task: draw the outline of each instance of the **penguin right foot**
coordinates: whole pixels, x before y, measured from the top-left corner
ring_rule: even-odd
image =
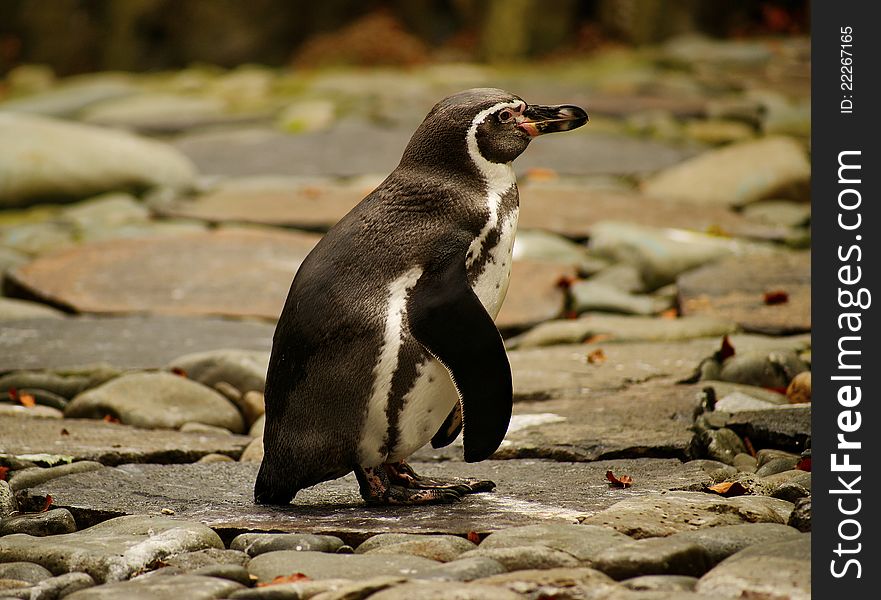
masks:
[[[361,496],[370,506],[387,505],[405,505],[448,504],[461,500],[466,492],[455,488],[443,488],[415,489],[391,483],[387,470],[382,466],[374,468],[368,468],[356,467],[355,472],[359,485]]]

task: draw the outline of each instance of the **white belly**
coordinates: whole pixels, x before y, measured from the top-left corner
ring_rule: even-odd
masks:
[[[487,263],[485,268],[473,285],[472,288],[491,317],[495,319],[500,310],[508,289],[511,273],[513,249],[518,220],[518,211],[514,209],[500,225],[500,238],[498,243],[490,252],[491,259]]]

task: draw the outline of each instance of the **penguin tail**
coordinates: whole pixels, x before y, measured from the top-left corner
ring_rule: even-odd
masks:
[[[274,476],[273,471],[265,459],[261,464],[254,488],[254,499],[257,504],[268,505],[285,505],[290,503],[299,490],[295,489],[292,490],[289,485],[280,484],[277,477]]]

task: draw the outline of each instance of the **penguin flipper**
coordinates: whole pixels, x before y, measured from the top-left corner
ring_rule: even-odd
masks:
[[[453,442],[462,430],[462,419],[461,404],[456,403],[446,419],[430,442],[435,449],[447,446]]]
[[[411,333],[429,353],[442,363],[450,374],[459,395],[464,433],[464,457],[467,463],[487,459],[499,446],[506,433],[512,413],[512,381],[510,367],[502,338],[493,321],[468,283],[464,264],[451,258],[444,264],[427,268],[408,298],[407,311]]]

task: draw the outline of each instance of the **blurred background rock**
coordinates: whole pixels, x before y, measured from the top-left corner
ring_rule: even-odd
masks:
[[[587,53],[609,43],[652,44],[687,33],[734,37],[769,34],[804,34],[810,29],[807,2],[796,0],[722,0],[710,2],[691,0],[402,0],[292,2],[285,0],[50,0],[3,0],[0,4],[0,74],[22,63],[46,63],[60,76],[100,70],[153,70],[178,68],[199,62],[228,67],[250,62],[272,65],[323,66],[330,64],[369,65],[405,65],[454,60],[502,62],[531,58],[562,57]]]

